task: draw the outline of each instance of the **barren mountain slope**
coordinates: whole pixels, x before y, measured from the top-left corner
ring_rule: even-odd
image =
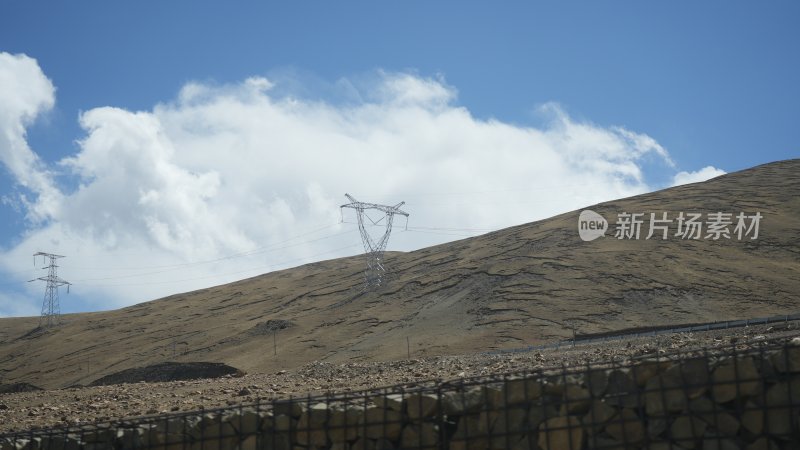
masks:
[[[384,360],[406,356],[407,337],[414,355],[460,354],[525,345],[572,336],[568,323],[585,333],[644,326],[766,316],[800,311],[800,159],[766,165],[694,184],[587,207],[607,217],[612,227],[606,237],[584,243],[577,233],[578,211],[476,237],[407,253],[387,253],[386,266],[392,271],[390,282],[375,292],[361,293],[363,258],[357,257],[327,261],[272,273],[226,285],[178,295],[110,312],[66,315],[64,325],[45,333],[32,332],[39,318],[0,319],[0,383],[23,381],[49,388],[88,383],[109,373],[170,360],[223,362],[249,372],[269,371],[313,361]],[[645,240],[647,222],[638,241],[613,238],[617,212],[666,213],[674,219],[680,211],[705,213],[762,213],[758,239],[682,240],[673,236],[666,240]],[[273,356],[273,329],[289,325],[275,333],[279,355]]]

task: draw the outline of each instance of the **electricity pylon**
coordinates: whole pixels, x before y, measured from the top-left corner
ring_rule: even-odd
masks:
[[[60,323],[60,312],[58,288],[65,285],[67,286],[67,292],[69,292],[70,283],[58,277],[56,260],[65,256],[40,252],[34,253],[34,264],[35,266],[36,256],[42,256],[44,261],[49,258],[49,264],[43,268],[49,269],[47,276],[39,277],[28,282],[39,281],[46,281],[47,285],[45,291],[40,320],[39,325],[40,328],[50,328]]]
[[[351,208],[357,210],[357,218],[367,261],[367,268],[365,272],[365,290],[382,285],[385,269],[382,263],[383,255],[391,232],[395,213],[406,217],[410,215],[399,208],[406,202],[401,202],[393,206],[382,205],[370,203],[359,202],[349,194],[345,194],[351,203],[343,205],[339,208]],[[376,241],[372,237],[367,230],[365,224],[365,217],[375,226],[385,220],[385,231],[382,237]],[[373,210],[383,213],[379,219],[373,220],[366,211]]]

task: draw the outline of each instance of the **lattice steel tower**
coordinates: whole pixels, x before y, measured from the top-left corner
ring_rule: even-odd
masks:
[[[45,291],[40,320],[39,325],[40,328],[48,328],[56,325],[60,323],[60,312],[58,288],[65,285],[67,286],[67,292],[69,292],[70,283],[58,277],[56,260],[65,256],[40,252],[34,253],[34,264],[35,266],[36,256],[42,256],[43,262],[49,258],[49,264],[42,268],[48,270],[47,276],[39,277],[28,282],[39,281],[46,281],[47,285]]]
[[[401,202],[393,206],[382,205],[370,203],[359,202],[349,194],[345,194],[351,203],[343,205],[339,208],[351,208],[357,210],[357,218],[367,261],[367,268],[365,272],[365,290],[382,285],[385,269],[382,263],[384,253],[392,228],[394,215],[399,214],[408,218],[409,214],[399,209],[406,202]],[[379,240],[375,241],[368,232],[365,225],[365,218],[375,226],[385,221],[385,232]],[[371,210],[379,211],[384,214],[375,221],[367,212]]]

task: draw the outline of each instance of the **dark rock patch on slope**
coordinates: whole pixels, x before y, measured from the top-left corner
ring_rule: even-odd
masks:
[[[6,384],[0,384],[0,394],[39,391],[43,389],[28,383],[22,382]]]
[[[242,376],[243,372],[235,368],[222,363],[204,362],[192,362],[186,363],[166,362],[148,366],[128,369],[105,376],[91,383],[90,386],[96,386],[143,382],[160,382],[209,378],[219,378],[227,375]]]
[[[272,320],[268,320],[264,322],[260,322],[248,330],[248,334],[253,335],[264,335],[273,333],[273,332],[289,328],[295,325],[293,322],[287,320],[277,319]]]

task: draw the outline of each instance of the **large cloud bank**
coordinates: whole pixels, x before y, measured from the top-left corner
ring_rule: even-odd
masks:
[[[604,127],[574,120],[555,104],[545,105],[540,112],[548,119],[538,127],[475,119],[467,108],[456,105],[457,90],[442,80],[405,73],[377,73],[377,81],[357,88],[359,101],[343,103],[278,94],[273,81],[258,77],[227,85],[188,83],[173,99],[141,112],[106,106],[83,112],[78,119],[86,134],[78,138],[77,152],[45,165],[25,141],[25,127],[54,104],[56,90],[34,60],[22,55],[0,54],[0,160],[20,187],[18,201],[30,229],[0,256],[0,267],[8,276],[37,250],[65,254],[61,273],[73,282],[84,309],[112,308],[312,261],[360,253],[360,239],[349,214],[341,225],[339,208],[347,191],[363,201],[386,203],[407,202],[410,232],[402,232],[402,220],[388,247],[394,250],[408,250],[480,232],[535,220],[597,202],[650,191],[641,166],[646,158],[666,168],[673,166],[667,151],[649,136],[619,127]],[[0,305],[0,315],[33,310],[42,286],[31,286],[30,309]],[[55,168],[78,179],[78,186],[64,187],[53,174]]]

